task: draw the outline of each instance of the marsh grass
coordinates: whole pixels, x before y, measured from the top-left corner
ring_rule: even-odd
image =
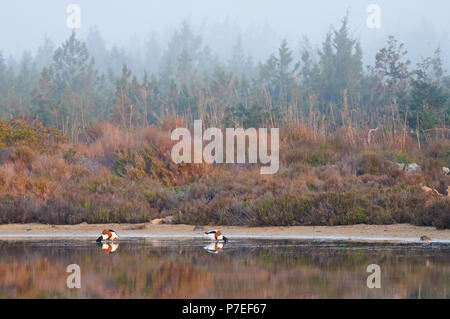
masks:
[[[4,144],[0,149],[0,223],[35,222],[56,224],[97,223],[143,223],[153,219],[172,215],[175,223],[260,226],[271,225],[333,225],[411,223],[450,229],[450,207],[448,199],[427,199],[421,187],[425,185],[435,188],[444,195],[450,183],[449,177],[442,174],[441,167],[449,164],[449,140],[434,140],[418,148],[406,141],[407,147],[401,148],[390,140],[367,143],[363,137],[368,133],[352,128],[350,139],[348,130],[339,130],[329,137],[300,123],[281,129],[280,148],[280,170],[276,175],[262,176],[257,165],[239,165],[173,164],[170,154],[173,143],[170,139],[170,129],[181,126],[180,119],[167,120],[160,128],[151,127],[125,131],[107,122],[97,124],[88,130],[78,144],[69,144],[56,133],[54,138],[39,125],[13,124],[1,123],[0,140]],[[398,168],[397,163],[408,163],[416,161],[422,167],[420,172],[408,173]],[[17,133],[8,130],[25,131]]]

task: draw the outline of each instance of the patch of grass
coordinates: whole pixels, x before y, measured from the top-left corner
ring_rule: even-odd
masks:
[[[389,173],[390,164],[387,159],[384,158],[372,151],[365,151],[361,156],[357,164],[357,175],[369,174],[376,175],[381,175]]]
[[[426,206],[422,210],[417,213],[414,219],[414,224],[421,226],[432,226],[438,229],[450,229],[450,198],[443,198],[434,201],[430,204]]]
[[[63,157],[66,162],[72,164],[75,162],[75,156],[77,153],[77,151],[72,148],[67,151],[63,153]]]

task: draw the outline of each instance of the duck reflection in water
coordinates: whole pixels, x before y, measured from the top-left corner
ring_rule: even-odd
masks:
[[[222,242],[213,242],[203,248],[209,253],[216,254],[217,254],[222,250],[225,244]]]
[[[103,252],[106,254],[110,254],[116,252],[119,246],[119,244],[117,243],[102,243],[104,244],[99,243],[98,245],[102,247]]]

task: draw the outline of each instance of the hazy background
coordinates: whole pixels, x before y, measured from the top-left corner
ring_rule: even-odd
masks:
[[[446,68],[450,68],[447,57],[450,50],[449,32],[450,22],[448,15],[450,4],[447,0],[424,1],[420,0],[377,1],[349,0],[334,1],[328,0],[305,1],[299,0],[171,0],[165,1],[145,0],[130,0],[126,1],[110,0],[80,0],[76,1],[56,0],[46,0],[32,1],[19,0],[14,2],[2,2],[0,14],[0,49],[6,58],[19,60],[24,50],[29,50],[34,54],[43,41],[45,33],[57,46],[70,35],[70,31],[66,25],[67,14],[66,9],[69,4],[75,3],[81,5],[81,29],[76,32],[84,39],[91,28],[97,26],[109,49],[114,44],[124,48],[130,54],[140,54],[143,44],[153,36],[159,39],[163,51],[172,31],[178,29],[182,21],[188,21],[195,33],[202,35],[203,43],[207,45],[224,60],[230,55],[232,46],[241,35],[244,51],[258,61],[266,59],[269,54],[277,50],[282,38],[288,39],[290,46],[298,55],[301,37],[306,35],[314,46],[319,45],[332,25],[339,26],[342,19],[348,9],[351,30],[361,41],[364,54],[364,64],[373,63],[375,53],[383,46],[388,35],[394,35],[404,43],[409,52],[409,58],[416,62],[420,57],[431,55],[439,44],[442,50],[442,55]],[[367,6],[373,2],[381,7],[381,29],[370,29],[366,27]]]

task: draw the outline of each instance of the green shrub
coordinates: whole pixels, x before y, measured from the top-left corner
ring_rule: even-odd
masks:
[[[57,129],[44,127],[42,123],[30,121],[18,120],[4,121],[0,119],[0,148],[11,146],[25,145],[42,150],[53,147],[57,143],[62,142],[66,139]]]
[[[256,201],[254,207],[256,214],[256,225],[287,226],[292,225],[294,221],[294,215],[289,199],[277,199],[270,198]]]
[[[72,149],[69,149],[69,150],[63,153],[63,157],[66,162],[70,163],[74,163],[75,161],[76,150]]]
[[[22,146],[17,147],[14,153],[14,159],[16,162],[20,162],[24,164],[25,165],[30,165],[33,161],[35,158],[35,154],[30,147],[24,145]]]
[[[415,224],[421,226],[433,226],[439,229],[450,229],[450,199],[446,198],[442,198],[434,201],[431,204],[424,207],[423,210],[416,214],[414,221]]]
[[[376,175],[383,175],[389,173],[390,163],[386,159],[380,156],[374,152],[366,152],[362,154],[362,155],[357,164],[357,175],[369,174]]]
[[[413,161],[409,156],[409,155],[401,150],[398,151],[394,153],[394,158],[398,163],[409,164],[413,163]]]

